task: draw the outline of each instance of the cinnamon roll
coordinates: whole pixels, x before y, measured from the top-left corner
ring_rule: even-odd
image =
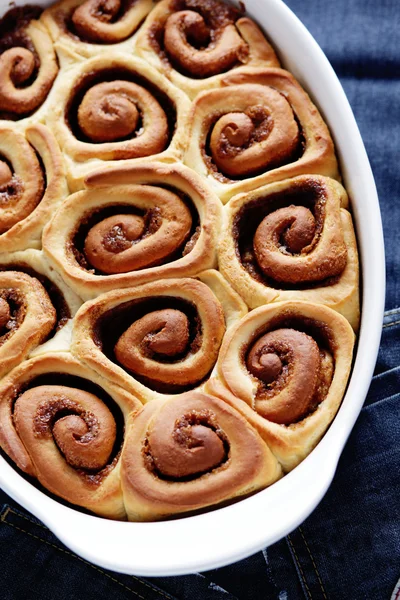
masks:
[[[236,196],[225,207],[225,216],[219,249],[219,267],[223,274],[251,308],[270,302],[299,299],[323,303],[343,314],[356,330],[359,320],[359,274],[357,248],[352,221],[348,208],[348,198],[346,192],[338,182],[319,175],[303,175],[295,178],[261,187],[255,192]]]
[[[347,320],[339,314],[323,305],[297,301],[276,303],[253,310],[232,328],[225,337],[220,353],[217,368],[217,375],[206,384],[205,389],[221,398],[239,410],[259,432],[286,470],[294,468],[316,445],[335,416],[343,397],[351,367],[354,342],[354,334]]]
[[[54,132],[66,157],[70,186],[74,189],[81,187],[85,176],[96,168],[100,168],[107,161],[145,158],[175,160],[181,157],[187,139],[185,125],[189,104],[185,94],[173,86],[161,75],[143,61],[117,52],[111,53],[84,61],[70,68],[55,90],[54,102],[46,120]]]
[[[225,304],[225,297],[221,295],[221,300],[216,296],[218,284],[230,290],[227,283],[220,277],[213,290],[200,280],[182,278],[165,280],[129,289],[110,292],[84,304],[75,317],[71,351],[81,360],[100,374],[134,394],[143,402],[169,394],[179,393],[199,387],[210,374],[217,360],[220,346],[227,326],[232,325],[232,319],[243,314],[243,304],[240,300],[235,304],[234,291],[229,296],[230,302]]]
[[[45,316],[48,307],[52,306],[47,316],[51,318],[52,326],[48,332],[40,331],[41,324],[39,321],[36,328],[34,319],[31,319],[32,332],[37,328],[38,344],[30,345],[29,356],[34,356],[51,351],[56,352],[69,350],[70,346],[72,329],[72,320],[82,303],[79,297],[67,286],[59,275],[50,267],[39,250],[30,249],[25,251],[4,254],[0,254],[0,277],[4,272],[11,284],[13,276],[20,273],[29,277],[29,281],[32,280],[33,289],[41,289],[41,297],[45,298],[43,309]],[[7,339],[13,337],[19,326],[25,323],[21,320],[18,326],[15,320],[11,321]],[[25,344],[25,335],[22,331],[19,339]],[[25,359],[26,353],[20,355],[20,360]],[[11,366],[18,363],[17,357]],[[7,330],[3,329],[3,335],[7,334]],[[9,350],[3,350],[7,355]]]
[[[141,408],[140,403],[126,391],[104,380],[78,362],[67,353],[46,355],[29,360],[13,370],[0,384],[0,446],[23,472],[37,479],[45,489],[71,503],[92,511],[99,515],[117,519],[126,518],[120,480],[120,457],[124,442],[124,421]]]
[[[235,73],[225,75],[221,80],[219,89],[202,92],[193,103],[189,118],[188,137],[190,141],[185,157],[185,163],[207,178],[223,202],[227,201],[235,194],[256,189],[261,185],[303,174],[318,173],[338,179],[338,169],[332,140],[327,127],[306,93],[290,73],[280,69],[267,69],[246,67]]]
[[[57,206],[68,193],[60,149],[51,131],[43,125],[39,124],[28,126],[24,134],[9,126],[0,124],[0,252],[9,252],[29,248],[40,248],[42,231]]]
[[[0,119],[18,120],[31,115],[41,107],[48,96],[58,72],[58,64],[51,40],[45,27],[38,20],[43,9],[37,6],[13,7],[6,13],[0,21]]]
[[[132,37],[153,6],[153,0],[61,0],[44,11],[41,20],[49,30],[62,63],[69,63],[82,56],[87,57],[94,56],[101,52],[109,52],[111,46],[120,50],[131,51]]]
[[[166,75],[175,84],[193,98],[202,90],[217,86],[224,74],[244,65],[252,66],[279,67],[279,62],[274,51],[255,22],[244,16],[241,11],[219,0],[162,0],[150,14],[138,35],[135,47],[136,52]]]
[[[182,165],[170,165],[149,162],[145,164],[100,171],[87,178],[88,189],[73,194],[62,205],[46,228],[43,238],[43,248],[55,268],[59,270],[70,286],[84,299],[92,298],[105,291],[130,286],[164,277],[189,276],[216,265],[216,255],[215,248],[220,227],[221,209],[219,200],[205,185],[197,174]]]
[[[281,469],[268,447],[254,429],[239,413],[217,398],[203,393],[190,392],[164,402],[155,401],[146,405],[142,412],[130,419],[127,429],[126,441],[121,459],[122,465],[121,474],[125,505],[129,519],[142,521],[160,519],[173,515],[196,510],[244,496],[270,485],[280,477]]]

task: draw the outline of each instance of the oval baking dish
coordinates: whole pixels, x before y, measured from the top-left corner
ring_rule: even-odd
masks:
[[[215,568],[242,559],[279,540],[300,524],[314,509],[329,488],[342,450],[361,409],[371,380],[379,345],[385,293],[385,271],[383,237],[377,193],[367,155],[351,109],[339,81],[324,54],[307,30],[281,0],[246,0],[246,11],[264,30],[278,53],[284,67],[291,71],[304,87],[320,110],[333,136],[344,182],[351,199],[362,267],[362,300],[361,323],[355,360],[347,391],[337,415],[326,434],[309,456],[295,469],[270,487],[234,504],[198,515],[160,522],[141,523],[112,521],[85,514],[57,502],[24,479],[0,456],[0,485],[7,493],[48,526],[61,541],[79,555],[100,566],[122,573],[149,576],[178,575]],[[0,10],[5,13],[9,4],[0,0]]]

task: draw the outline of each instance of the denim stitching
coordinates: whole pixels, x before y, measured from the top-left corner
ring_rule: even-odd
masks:
[[[40,527],[46,531],[50,531],[47,527],[42,524],[37,522],[25,515],[20,512],[15,510],[10,507],[9,506],[0,520],[5,521],[6,517],[7,516],[9,512],[18,516],[22,518],[35,525]]]
[[[24,533],[29,536],[42,542],[54,548],[59,551],[72,557],[86,564],[95,570],[101,573],[115,583],[126,589],[136,596],[142,600],[146,600],[144,597],[113,577],[108,574],[100,568],[92,564],[69,551],[65,550],[58,546],[15,525],[14,524],[4,520],[6,515],[10,512],[14,512],[10,509],[2,516],[2,521],[8,525]]]
[[[390,310],[384,312],[384,316],[388,316],[394,314],[400,313],[400,307]]]
[[[164,592],[163,591],[156,588],[147,582],[133,575],[130,576],[133,578],[143,585],[147,587],[156,593],[162,596],[168,600],[172,600],[174,598],[170,595],[168,595]]]
[[[398,366],[393,367],[380,373],[379,373],[372,378],[373,381],[375,381],[380,378],[387,375],[395,372],[399,370],[400,369],[400,365],[396,365]]]
[[[1,516],[1,521],[4,522],[9,512],[18,516],[26,520],[31,523],[40,527],[46,531],[51,531],[47,527],[40,523],[38,523],[32,519],[18,511],[13,510],[11,507],[7,507],[5,512]],[[159,590],[150,584],[133,575],[130,576],[156,593],[162,596],[168,600],[171,600],[173,597],[167,594],[161,590]],[[60,550],[64,550],[63,549],[57,546]],[[107,573],[104,572],[105,575],[108,576]],[[79,560],[84,560],[83,558]],[[92,566],[90,562],[89,564]],[[100,568],[97,569],[101,570]]]
[[[382,328],[386,328],[396,325],[400,324],[400,320],[398,320],[396,321],[384,324],[382,327]]]
[[[4,522],[7,516],[11,509],[9,506],[6,506],[4,512],[1,513],[0,520],[2,522]]]
[[[304,542],[311,559],[312,563],[320,585],[324,599],[328,600],[322,581],[318,570],[312,554],[306,539],[304,535],[301,527],[299,527],[299,531]]]
[[[286,535],[289,542],[291,548],[294,554],[296,562],[298,566],[301,576],[309,597],[312,600],[312,596],[306,580],[304,574],[301,564],[298,557],[294,546],[290,537],[290,535]]]

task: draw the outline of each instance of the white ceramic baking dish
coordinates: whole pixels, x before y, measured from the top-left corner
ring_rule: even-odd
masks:
[[[344,182],[351,198],[362,264],[362,320],[355,363],[345,398],[331,427],[313,452],[292,472],[269,488],[235,504],[200,515],[165,522],[143,523],[116,522],[84,514],[59,503],[37,489],[20,476],[4,459],[0,458],[0,486],[13,498],[47,525],[63,543],[85,559],[114,571],[145,576],[177,575],[219,567],[246,557],[275,542],[293,530],[311,513],[327,491],[333,477],[340,455],[363,404],[371,379],[379,345],[385,292],[385,271],[383,239],[380,212],[374,180],[364,146],[352,112],[340,83],[324,54],[307,30],[281,0],[246,0],[247,12],[263,27],[279,54],[284,66],[292,72],[310,94],[325,118],[333,135],[340,161]],[[9,8],[5,0],[0,0],[0,12],[4,13]]]

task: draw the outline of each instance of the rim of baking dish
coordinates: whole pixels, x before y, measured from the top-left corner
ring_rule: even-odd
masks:
[[[281,539],[299,525],[314,509],[327,491],[335,472],[340,455],[361,409],[370,384],[379,346],[385,295],[385,268],[382,224],[376,188],[368,158],[353,114],[340,82],[323,52],[306,28],[281,0],[246,0],[246,11],[263,27],[286,68],[291,71],[310,94],[327,122],[334,139],[345,185],[351,199],[362,266],[362,301],[361,324],[355,361],[347,391],[339,411],[327,433],[307,458],[290,473],[270,487],[234,504],[198,515],[168,521],[144,523],[117,522],[85,514],[56,501],[29,483],[0,456],[0,486],[14,499],[47,525],[63,543],[83,558],[105,568],[122,573],[149,576],[179,575],[216,568],[242,559]]]

